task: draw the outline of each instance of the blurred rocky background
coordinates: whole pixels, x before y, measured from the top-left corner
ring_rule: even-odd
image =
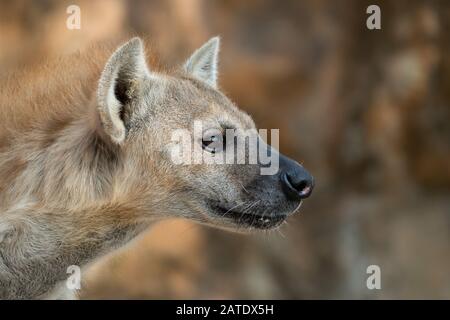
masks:
[[[145,0],[14,1],[0,0],[0,69],[2,73],[58,55],[85,49],[94,42],[139,34],[149,39],[149,54],[162,65],[175,66],[211,36],[220,35],[222,40],[220,84],[224,91],[242,108],[250,113],[260,128],[280,128],[280,150],[302,163],[315,175],[317,185],[312,198],[305,202],[300,213],[278,231],[259,235],[239,235],[211,229],[185,221],[167,221],[155,226],[132,245],[94,265],[86,275],[84,298],[434,298],[450,298],[450,1],[403,0],[379,1],[343,0],[269,1]],[[368,290],[366,286],[366,267],[372,264],[380,266],[382,275],[382,290]],[[382,29],[371,31],[366,28],[366,7],[371,4],[380,5]],[[77,4],[81,10],[81,30],[66,29],[67,6]]]

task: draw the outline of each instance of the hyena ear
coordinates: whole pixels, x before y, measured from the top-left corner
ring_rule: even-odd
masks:
[[[139,90],[139,86],[143,79],[151,75],[146,64],[144,51],[142,41],[137,37],[132,39],[117,49],[108,60],[101,75],[98,86],[97,98],[100,116],[104,129],[113,141],[120,144],[125,138],[127,129],[127,125],[126,121],[129,117],[131,101],[137,96]]]
[[[195,51],[189,59],[185,62],[184,67],[185,71],[191,74],[198,79],[204,81],[210,85],[215,88],[217,87],[217,76],[218,56],[220,44],[220,37],[213,37],[201,47]]]

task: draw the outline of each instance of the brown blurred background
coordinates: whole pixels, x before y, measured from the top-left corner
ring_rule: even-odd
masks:
[[[450,1],[373,1],[350,0],[260,1],[209,1],[205,0],[135,1],[103,0],[87,1],[0,1],[0,69],[1,73],[54,56],[84,49],[94,42],[138,33],[151,40],[150,54],[158,56],[161,64],[175,66],[211,36],[220,35],[222,40],[220,84],[224,91],[241,107],[251,114],[260,128],[280,128],[280,149],[306,166],[315,176],[317,184],[313,197],[305,202],[300,213],[278,232],[256,235],[239,235],[211,229],[185,221],[167,221],[155,226],[133,245],[93,266],[86,276],[85,298],[444,298],[450,297]],[[377,3],[381,8],[382,30],[371,31],[366,28],[366,7]],[[382,290],[366,289],[366,267],[372,264],[380,265],[382,275]],[[81,30],[66,29],[66,7],[76,3],[81,9]]]

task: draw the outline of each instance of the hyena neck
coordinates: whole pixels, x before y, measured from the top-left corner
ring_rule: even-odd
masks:
[[[99,129],[99,120],[95,95],[99,77],[105,62],[110,53],[106,52],[97,57],[74,57],[63,63],[59,63],[26,74],[30,79],[17,78],[0,85],[0,298],[33,298],[49,292],[55,284],[67,278],[67,268],[71,265],[85,266],[101,255],[127,243],[144,230],[152,221],[141,213],[144,194],[130,184],[124,165],[120,146],[108,140]]]
[[[42,207],[55,207],[60,209],[75,210],[105,201],[111,194],[114,173],[117,169],[119,159],[114,144],[109,143],[98,129],[99,123],[95,95],[99,77],[103,66],[110,52],[106,50],[92,50],[89,56],[77,54],[51,62],[20,74],[7,77],[8,81],[1,83],[0,110],[0,213],[12,205],[31,199]]]
[[[127,207],[126,211],[132,211],[133,205],[137,208],[143,206],[136,202],[142,200],[130,181],[129,172],[124,166],[122,155],[124,151],[105,134],[101,127],[97,98],[97,91],[99,79],[105,64],[114,47],[99,47],[91,49],[88,54],[76,54],[63,59],[49,62],[45,65],[23,73],[6,77],[7,81],[0,82],[0,219],[4,212],[10,211],[19,204],[30,205],[50,211],[66,212],[70,215],[82,214],[87,211],[96,212],[105,207]]]
[[[115,175],[119,169],[120,161],[120,151],[117,146],[105,140],[95,127],[95,113],[74,120],[69,116],[61,115],[52,118],[36,119],[35,127],[30,130],[10,139],[11,143],[5,152],[0,151],[0,173],[3,180],[0,184],[0,196],[3,205],[16,203],[25,198],[30,198],[39,203],[42,207],[75,210],[80,209],[108,201],[112,196],[112,191]],[[88,105],[86,109],[93,109]]]
[[[138,205],[114,199],[114,187],[116,174],[120,169],[120,160],[112,150],[113,146],[101,139],[92,127],[81,121],[69,121],[64,125],[60,135],[56,135],[53,141],[40,150],[32,149],[34,143],[21,145],[20,149],[29,150],[29,159],[17,172],[8,193],[4,192],[0,196],[10,199],[8,207],[0,209],[0,298],[34,298],[49,294],[57,283],[63,282],[68,278],[67,268],[74,265],[82,267],[102,256],[129,242],[145,229],[152,222],[148,219],[143,219],[139,214]]]
[[[94,261],[98,258],[129,242],[148,226],[148,222],[140,223],[127,217],[128,212],[124,208],[114,207],[99,208],[95,214],[90,211],[81,212],[77,215],[43,210],[28,211],[24,208],[16,208],[15,214],[20,215],[21,219],[8,216],[4,219],[0,218],[0,225],[10,226],[0,244],[0,299],[28,299],[43,297],[51,292],[58,283],[64,283],[70,275],[67,270],[73,266],[82,268]]]

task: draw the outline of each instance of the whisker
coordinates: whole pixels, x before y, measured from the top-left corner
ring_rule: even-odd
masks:
[[[223,217],[224,217],[230,212],[240,206],[244,204],[246,204],[246,202],[242,202],[242,203],[236,205],[231,208],[225,212],[222,216]]]
[[[276,228],[276,233],[277,231],[280,236],[281,234],[281,237],[285,239],[286,237],[282,232],[280,229],[281,225],[280,227]]]
[[[255,205],[259,203],[262,200],[257,200],[251,204],[245,209],[243,211],[238,221],[239,221],[239,224],[242,218],[246,213],[249,210]]]
[[[243,189],[247,194],[251,194],[250,193],[241,182],[239,182]]]

